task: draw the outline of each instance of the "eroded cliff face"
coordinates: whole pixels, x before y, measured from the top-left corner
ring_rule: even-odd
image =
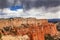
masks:
[[[13,38],[14,40],[17,35],[17,37],[18,39],[18,36],[22,36],[23,37],[23,35],[26,35],[30,38],[27,40],[45,40],[45,38],[44,37],[49,34],[49,35],[53,36],[52,37],[56,35],[58,31],[57,32],[56,25],[56,24],[48,22],[48,20],[47,19],[43,19],[29,18],[12,18],[8,19],[1,19],[0,22],[0,33],[3,34],[3,39],[6,38],[6,40],[9,39],[5,37],[11,35],[10,37]],[[25,38],[21,38],[23,39]],[[12,37],[12,36],[13,36],[13,37]],[[14,37],[14,36],[15,36],[15,37]]]
[[[18,27],[22,24],[35,24],[36,25],[37,24],[48,23],[48,20],[44,19],[40,19],[30,18],[13,18],[9,19],[1,19],[0,22],[0,28],[8,26],[11,26]]]

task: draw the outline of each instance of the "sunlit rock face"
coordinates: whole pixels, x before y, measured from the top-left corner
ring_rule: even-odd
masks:
[[[2,33],[2,38],[0,39],[7,40],[32,40],[30,39],[34,40],[34,39],[38,40],[37,39],[42,40],[46,39],[43,37],[48,34],[49,34],[53,37],[54,36],[56,36],[57,32],[58,32],[56,28],[57,27],[55,23],[51,22],[47,22],[49,21],[47,19],[43,19],[29,18],[21,18],[15,17],[17,18],[4,19],[0,19],[0,34],[1,32],[0,36]],[[52,30],[52,31],[51,32],[51,30]]]
[[[48,20],[46,19],[42,19],[30,18],[12,18],[10,19],[0,19],[0,27],[3,28],[1,27],[11,26],[18,27],[22,25],[20,24],[35,24],[33,25],[40,23],[38,24],[44,23],[48,23]]]
[[[3,36],[2,39],[3,40],[30,40],[30,37],[29,39],[28,35],[21,36],[17,36],[5,35],[7,36]]]

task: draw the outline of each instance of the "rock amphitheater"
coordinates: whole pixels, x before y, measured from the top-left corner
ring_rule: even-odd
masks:
[[[31,18],[10,18],[8,19],[0,19],[0,40],[48,40],[44,37],[51,35],[49,36],[54,37],[50,39],[53,40],[51,39],[55,39],[53,38],[58,34],[58,32],[56,26],[56,24],[54,23],[47,22],[49,21],[45,19],[41,19]]]

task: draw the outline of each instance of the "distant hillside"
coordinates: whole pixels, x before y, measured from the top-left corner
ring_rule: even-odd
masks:
[[[48,19],[48,22],[56,22],[54,23],[59,22],[60,22],[60,19]]]

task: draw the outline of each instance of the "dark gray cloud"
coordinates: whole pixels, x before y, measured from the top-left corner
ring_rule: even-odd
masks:
[[[3,8],[8,6],[7,1],[8,0],[0,0],[0,8]]]
[[[10,6],[21,5],[20,2],[20,0],[0,0],[0,9],[10,7]]]
[[[15,5],[19,5],[23,4],[24,8],[27,9],[34,7],[38,8],[39,7],[43,6],[47,8],[50,7],[55,7],[60,5],[60,0],[0,0],[0,8],[4,8],[9,7]]]
[[[34,7],[39,8],[37,7],[42,7],[43,6],[47,8],[49,7],[53,7],[60,6],[60,0],[26,0],[22,3],[24,3],[26,9],[28,9]]]

